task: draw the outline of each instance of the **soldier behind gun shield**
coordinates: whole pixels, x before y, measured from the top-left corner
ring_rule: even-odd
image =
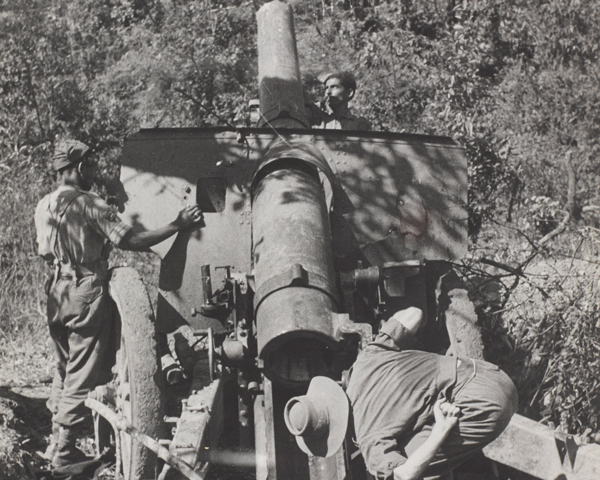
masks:
[[[322,99],[315,103],[310,101],[311,95],[305,91],[305,109],[311,128],[364,131],[371,131],[371,123],[364,117],[359,117],[353,114],[349,107],[349,102],[354,96],[357,88],[354,76],[348,72],[341,72],[328,75],[321,84],[324,88],[324,94]],[[248,103],[249,117],[248,122],[250,126],[258,126],[260,119],[260,109],[258,99],[253,99]],[[310,79],[305,86],[311,90]]]
[[[371,131],[371,124],[366,118],[357,116],[352,113],[349,107],[349,102],[354,98],[357,87],[356,80],[352,74],[344,71],[330,74],[326,76],[323,82],[324,90],[324,95],[322,99],[315,104],[306,104],[307,112],[313,128],[364,131]]]

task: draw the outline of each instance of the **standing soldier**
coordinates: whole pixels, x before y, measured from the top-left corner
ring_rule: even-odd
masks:
[[[87,145],[77,141],[66,141],[58,146],[55,151],[53,166],[58,175],[59,187],[40,201],[34,214],[37,233],[38,253],[54,270],[54,275],[47,288],[48,300],[47,309],[49,329],[56,350],[56,366],[51,395],[48,404],[53,416],[52,438],[45,455],[55,468],[85,460],[84,454],[75,447],[76,438],[87,412],[84,403],[89,391],[109,380],[110,370],[114,360],[113,304],[108,294],[107,279],[109,244],[128,250],[144,250],[166,239],[179,231],[199,225],[204,217],[197,206],[184,208],[170,224],[152,231],[134,232],[130,226],[122,223],[112,208],[96,194],[90,192],[93,182],[95,168]]]

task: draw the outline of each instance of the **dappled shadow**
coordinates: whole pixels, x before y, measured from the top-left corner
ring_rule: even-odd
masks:
[[[332,151],[342,184],[346,190],[355,208],[353,213],[346,216],[359,242],[373,263],[379,263],[409,258],[434,259],[459,259],[466,251],[466,161],[461,165],[457,147],[452,145],[437,146],[429,143],[430,139],[424,138],[419,142],[406,142],[400,137],[385,139],[337,142],[338,149]]]
[[[46,407],[46,398],[36,398],[23,395],[15,391],[15,387],[0,386],[0,416],[3,417],[3,422],[4,427],[12,429],[23,439],[29,439],[27,447],[32,452],[36,450],[45,448],[45,436],[49,435],[51,431],[51,413]]]
[[[342,185],[352,202],[355,211],[345,216],[356,237],[376,263],[404,258],[453,259],[460,258],[466,251],[466,180],[466,163],[459,147],[446,138],[398,134],[367,132],[280,130],[288,140],[305,141],[315,145],[323,152],[337,172]],[[142,131],[134,137],[136,147],[145,144],[142,152],[130,152],[123,163],[135,168],[140,176],[151,172],[158,183],[161,177],[176,177],[195,183],[195,179],[219,172],[227,181],[227,201],[233,210],[243,209],[247,195],[232,195],[235,185],[247,185],[260,158],[273,143],[281,138],[265,129],[241,129],[236,133],[226,129],[216,129]],[[294,201],[299,192],[289,192],[286,201]],[[181,196],[178,192],[172,192],[173,200]],[[163,155],[168,155],[172,161],[163,160]]]
[[[224,205],[215,213],[205,213],[206,227],[192,234],[186,244],[178,237],[164,254],[161,270],[161,288],[180,298],[172,305],[182,318],[191,321],[190,310],[201,296],[200,265],[233,265],[236,271],[248,273],[252,272],[251,185],[254,174],[266,152],[276,143],[307,144],[321,153],[341,184],[343,193],[352,205],[340,213],[334,199],[330,220],[334,254],[337,268],[354,269],[360,260],[364,266],[409,259],[452,260],[461,258],[467,251],[466,161],[460,148],[449,138],[376,132],[245,128],[236,130],[228,128],[143,130],[127,139],[123,153],[122,185],[128,199],[123,218],[141,227],[152,228],[172,220],[171,215],[182,204],[199,196],[193,189],[208,183],[199,179],[218,179],[225,191]],[[293,190],[284,190],[279,200],[285,203],[302,202],[308,191],[301,185]],[[285,171],[274,168],[270,174],[276,180],[283,179]],[[258,237],[253,246],[261,245]]]

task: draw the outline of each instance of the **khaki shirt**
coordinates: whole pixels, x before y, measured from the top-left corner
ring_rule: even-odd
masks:
[[[85,267],[95,272],[97,262],[107,262],[109,251],[108,241],[117,245],[132,228],[122,222],[111,207],[100,197],[93,193],[84,191],[74,186],[60,186],[57,190],[47,195],[38,203],[35,214],[35,222],[37,233],[38,252],[46,261],[76,267]]]
[[[315,126],[314,128],[329,129],[354,130],[361,131],[371,131],[371,124],[365,117],[358,117],[351,113],[349,108],[345,112],[339,113],[336,115],[329,115],[325,113],[323,115],[323,120],[320,124]]]

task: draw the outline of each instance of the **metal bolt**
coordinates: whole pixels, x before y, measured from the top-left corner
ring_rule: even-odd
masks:
[[[175,445],[174,449],[193,449],[194,447],[194,445],[190,443],[186,444]]]

